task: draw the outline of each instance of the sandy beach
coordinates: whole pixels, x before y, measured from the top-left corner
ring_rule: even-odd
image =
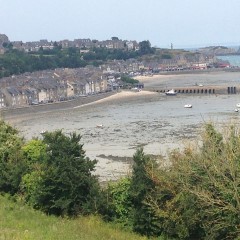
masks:
[[[137,76],[133,78],[137,80],[138,80],[143,83],[146,83],[153,80],[157,80],[162,78],[163,79],[167,77],[172,77],[177,75],[161,75],[157,74],[159,75],[145,76]]]
[[[148,91],[143,90],[138,92],[136,92],[132,90],[122,90],[112,95],[101,99],[87,104],[81,105],[74,107],[74,109],[83,107],[98,104],[105,103],[114,101],[128,100],[126,101],[136,98],[143,97],[152,95],[156,95],[158,93],[154,92]]]

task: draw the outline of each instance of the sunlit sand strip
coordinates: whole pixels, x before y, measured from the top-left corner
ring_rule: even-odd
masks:
[[[118,92],[115,94],[110,96],[93,102],[85,104],[79,106],[73,107],[74,109],[79,108],[86,106],[93,105],[99,103],[109,102],[110,101],[123,99],[130,98],[137,96],[142,96],[153,95],[157,94],[156,92],[146,91],[135,92],[133,91],[120,91],[122,92]]]
[[[178,75],[154,75],[152,76],[140,76],[132,77],[137,80],[138,80],[143,83],[154,80],[167,79],[165,78],[169,79],[169,78],[177,76]]]

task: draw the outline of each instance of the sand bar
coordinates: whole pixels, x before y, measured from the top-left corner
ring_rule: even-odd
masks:
[[[156,95],[157,93],[149,91],[142,91],[136,92],[128,90],[122,90],[124,91],[120,91],[115,94],[98,100],[93,102],[78,106],[77,106],[73,108],[78,108],[82,107],[96,104],[105,103],[112,101],[115,101],[123,99],[129,99],[137,97],[141,97],[152,95]]]

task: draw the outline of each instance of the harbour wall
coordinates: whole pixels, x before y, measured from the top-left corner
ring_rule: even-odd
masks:
[[[175,87],[174,90],[176,93],[181,94],[195,94],[193,95],[202,94],[240,94],[240,86],[229,86],[225,85],[227,86],[204,86],[202,87],[198,86],[194,86],[188,87],[190,86],[182,87]],[[147,90],[157,92],[164,93],[172,89],[169,89],[158,87],[151,88],[145,88],[145,90]]]

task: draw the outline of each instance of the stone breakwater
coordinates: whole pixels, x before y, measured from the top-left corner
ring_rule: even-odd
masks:
[[[174,91],[179,94],[194,94],[192,95],[203,94],[240,94],[240,87],[239,83],[237,86],[236,84],[233,86],[227,86],[229,85],[223,86],[192,86],[178,87],[174,88]],[[155,87],[153,88],[145,88],[149,91],[153,91],[163,93],[170,91],[171,89],[162,88]]]
[[[69,109],[91,103],[108,97],[115,94],[117,92],[107,92],[109,93],[104,93],[93,95],[86,96],[82,97],[79,97],[73,100],[46,104],[33,105],[25,106],[27,107],[15,108],[9,108],[1,109],[0,111],[0,115],[2,119],[7,120],[14,117],[20,117],[18,116],[28,115],[36,113],[44,113],[58,111]]]

